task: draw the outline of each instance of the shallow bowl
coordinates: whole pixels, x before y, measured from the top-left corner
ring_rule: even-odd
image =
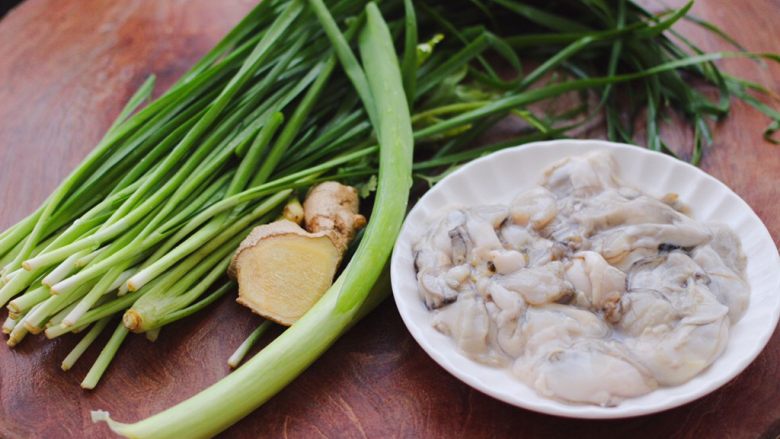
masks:
[[[780,255],[767,229],[748,204],[722,183],[694,166],[665,155],[634,146],[596,140],[557,140],[528,144],[496,152],[465,165],[442,180],[423,196],[409,213],[396,244],[391,264],[392,288],[397,307],[410,333],[431,358],[453,375],[479,391],[513,405],[542,413],[577,418],[620,418],[654,413],[682,405],[714,391],[742,372],[760,353],[775,330],[780,314]],[[724,222],[737,232],[748,260],[747,275],[751,290],[749,307],[742,318],[731,329],[728,344],[722,355],[707,369],[686,383],[675,387],[661,388],[646,395],[624,401],[615,407],[566,404],[542,397],[511,374],[509,370],[482,365],[460,353],[452,340],[434,329],[432,323],[433,313],[427,310],[417,290],[412,247],[431,223],[453,207],[509,202],[514,195],[538,182],[544,169],[561,158],[594,150],[608,150],[616,160],[622,181],[656,197],[675,191],[689,207],[697,220]]]

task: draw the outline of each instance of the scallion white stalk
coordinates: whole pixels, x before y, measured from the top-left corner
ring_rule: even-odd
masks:
[[[234,369],[238,367],[251,348],[255,345],[257,341],[271,326],[272,322],[268,321],[264,321],[248,336],[228,359],[228,365]]]
[[[61,363],[61,368],[64,372],[72,368],[72,367],[95,340],[111,320],[111,318],[107,317],[94,324],[90,330],[71,351]]]
[[[129,333],[128,329],[121,323],[120,323],[113,333],[109,341],[103,349],[95,362],[82,382],[81,387],[85,389],[94,389],[103,375],[108,366],[118,350],[121,344]]]
[[[2,326],[2,332],[5,334],[10,334],[16,325],[18,321],[18,320],[10,316],[8,317],[7,317]]]
[[[42,284],[48,287],[50,287],[68,276],[76,267],[76,262],[88,254],[86,251],[82,251],[73,254],[66,259],[46,276],[42,279]]]

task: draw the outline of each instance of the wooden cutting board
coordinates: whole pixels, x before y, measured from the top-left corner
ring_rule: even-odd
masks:
[[[90,150],[135,89],[151,73],[157,74],[159,89],[164,89],[240,19],[255,3],[248,0],[27,0],[0,22],[0,227],[5,228],[32,211]],[[602,439],[606,437],[775,438],[780,434],[780,336],[776,333],[766,350],[744,373],[718,391],[689,405],[655,415],[620,421],[579,421],[540,415],[495,401],[459,382],[430,360],[409,336],[392,302],[388,301],[341,339],[328,353],[284,391],[223,435],[232,438],[281,437],[577,437]],[[126,342],[97,389],[87,393],[78,386],[98,352],[93,347],[70,373],[61,372],[59,364],[78,338],[67,336],[50,343],[32,336],[13,351],[0,346],[0,438],[93,438],[110,436],[107,427],[90,423],[89,410],[108,409],[118,420],[133,421],[151,415],[199,391],[229,373],[225,360],[258,321],[227,297],[207,311],[164,329],[156,344],[134,336]],[[780,233],[780,148],[763,142],[761,136],[766,120],[743,104],[735,104],[732,116],[717,128],[717,142],[705,157],[703,168],[741,194],[766,223],[777,244]],[[780,1],[701,0],[693,12],[720,25],[754,51],[777,51],[780,46]],[[780,68],[762,68],[753,62],[731,60],[722,63],[727,69],[780,91]],[[688,26],[684,30],[711,50],[729,48],[723,41]],[[690,143],[690,136],[681,130],[670,131],[668,141]]]

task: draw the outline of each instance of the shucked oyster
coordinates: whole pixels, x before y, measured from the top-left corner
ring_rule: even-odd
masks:
[[[617,176],[616,165],[607,153],[598,152],[565,159],[547,169],[540,185],[521,192],[506,206],[484,206],[454,210],[434,225],[414,247],[419,293],[434,316],[435,328],[452,337],[459,349],[474,360],[500,367],[510,367],[513,373],[544,396],[567,402],[611,406],[661,387],[681,384],[697,375],[719,357],[726,344],[730,327],[746,310],[750,294],[745,275],[746,261],[736,234],[723,225],[703,224],[691,218],[675,193],[658,199],[624,185]]]

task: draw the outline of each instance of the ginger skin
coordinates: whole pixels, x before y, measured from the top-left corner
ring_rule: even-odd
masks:
[[[359,203],[358,191],[353,187],[346,186],[336,182],[325,182],[312,188],[309,192],[303,205],[305,226],[308,231],[313,233],[325,232],[342,254],[345,251],[357,232],[365,226],[366,218],[358,213]]]

